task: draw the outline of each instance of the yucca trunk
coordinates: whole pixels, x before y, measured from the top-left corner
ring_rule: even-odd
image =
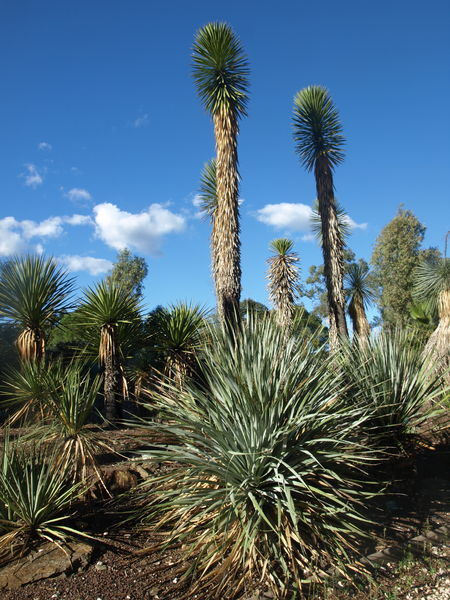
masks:
[[[39,328],[32,328],[28,327],[22,331],[17,340],[17,348],[21,361],[39,361],[44,357],[45,351],[45,339],[44,332]]]
[[[450,290],[444,290],[439,293],[438,303],[439,317],[439,322],[437,327],[430,337],[425,347],[424,354],[427,358],[431,356],[436,368],[443,372],[446,380],[450,383],[450,294]]]
[[[360,297],[356,296],[349,304],[348,309],[349,314],[352,321],[354,338],[360,345],[367,343],[367,340],[370,334],[370,326],[366,314],[363,303]]]
[[[239,313],[239,305],[241,289],[240,247],[239,230],[238,179],[238,168],[237,145],[238,125],[236,119],[230,111],[223,109],[214,115],[214,126],[216,145],[217,208],[214,216],[212,238],[212,262],[217,302],[217,312],[221,321],[230,323],[236,319]]]
[[[345,316],[345,304],[343,288],[343,242],[339,227],[334,196],[332,171],[326,158],[321,158],[316,162],[315,169],[316,186],[319,212],[321,218],[322,236],[322,247],[324,263],[324,271],[329,309],[329,320],[330,324],[329,341],[331,350],[336,350],[339,345],[339,338],[349,337]]]
[[[117,333],[114,325],[106,325],[101,329],[100,352],[100,361],[104,368],[104,383],[103,387],[104,393],[104,404],[105,418],[109,423],[113,423],[122,416],[121,405],[119,395],[120,366],[117,354]]]

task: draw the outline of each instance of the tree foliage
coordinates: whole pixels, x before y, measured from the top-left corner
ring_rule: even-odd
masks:
[[[414,271],[418,263],[420,252],[420,247],[423,241],[426,228],[410,210],[406,210],[401,205],[396,215],[382,230],[376,241],[371,260],[373,269],[379,308],[385,327],[404,326],[411,321],[410,313],[408,309],[413,299],[412,294],[414,279]]]
[[[148,267],[144,258],[132,254],[128,248],[124,248],[118,252],[117,258],[110,275],[106,278],[108,283],[121,287],[128,291],[133,292],[136,296],[141,297],[143,292],[143,281],[148,273]]]

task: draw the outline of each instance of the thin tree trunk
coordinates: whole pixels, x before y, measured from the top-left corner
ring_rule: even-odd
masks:
[[[331,350],[336,350],[339,345],[339,339],[348,337],[348,333],[345,315],[345,304],[343,288],[343,242],[338,223],[334,194],[332,172],[326,158],[318,160],[315,167],[316,187],[322,227],[322,247],[324,263],[324,272],[328,298],[330,327],[329,336]]]
[[[214,115],[214,127],[216,142],[216,171],[217,193],[217,207],[214,215],[212,236],[213,254],[213,271],[217,301],[217,312],[221,321],[231,323],[239,317],[239,305],[241,289],[239,206],[237,141],[238,127],[236,120],[230,112],[223,110]]]

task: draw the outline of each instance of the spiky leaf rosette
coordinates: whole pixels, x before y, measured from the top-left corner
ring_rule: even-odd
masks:
[[[344,158],[344,154],[342,148],[345,142],[338,112],[334,105],[327,89],[320,86],[309,86],[298,92],[294,99],[294,114],[293,118],[294,132],[294,138],[297,153],[304,167],[309,171],[313,170],[319,158],[326,158],[331,168],[340,164]]]
[[[193,368],[200,350],[204,343],[205,321],[207,314],[206,310],[198,305],[191,305],[184,303],[179,303],[162,310],[159,316],[157,326],[156,341],[158,348],[165,357],[165,374],[172,376],[179,386],[181,385],[185,377]]]
[[[428,432],[433,425],[433,417],[442,412],[441,404],[445,389],[441,378],[433,371],[432,358],[423,356],[421,345],[413,338],[407,330],[393,330],[369,339],[365,345],[344,345],[338,358],[349,382],[352,401],[367,411],[366,425],[373,443],[378,443],[380,447],[403,451],[418,439],[422,433]]]
[[[268,275],[269,285],[268,283],[270,299],[277,311],[277,321],[281,326],[288,327],[292,324],[298,280],[299,270],[296,264],[299,260],[298,256],[293,250],[293,242],[285,237],[271,241],[270,248],[276,254],[268,259],[269,267]]]
[[[54,259],[36,255],[29,255],[25,257],[16,257],[9,260],[2,266],[0,282],[0,315],[18,324],[23,329],[17,341],[20,356],[25,360],[41,358],[44,353],[47,330],[58,322],[62,312],[69,308],[70,297],[73,291],[74,285],[73,279],[69,278],[66,271],[58,266]]]
[[[237,118],[246,115],[246,105],[248,100],[247,91],[249,83],[248,78],[249,73],[248,62],[240,43],[230,26],[224,23],[214,22],[206,25],[198,30],[193,47],[193,75],[200,98],[206,110],[213,115],[222,110],[231,111]]]
[[[369,277],[370,273],[367,264],[351,263],[348,267],[345,277],[345,281],[346,285],[345,292],[350,302],[357,297],[366,309],[375,300],[375,295],[370,282]]]
[[[211,342],[202,354],[203,384],[189,380],[180,393],[169,380],[166,389],[155,399],[163,421],[146,425],[150,431],[164,432],[174,443],[150,451],[149,456],[159,462],[168,460],[176,469],[144,484],[137,492],[141,518],[161,530],[162,539],[183,545],[184,557],[191,558],[193,590],[201,595],[205,587],[213,597],[234,598],[245,587],[260,578],[272,587],[278,599],[287,594],[290,584],[298,584],[312,574],[319,577],[331,564],[344,573],[351,562],[351,550],[360,534],[359,506],[366,503],[367,484],[359,482],[358,469],[370,463],[373,454],[354,441],[362,420],[359,409],[342,404],[342,381],[339,371],[328,369],[327,358],[313,349],[308,340],[286,339],[284,332],[269,319],[255,319],[251,314],[234,333],[225,327],[210,331]]]
[[[133,293],[121,286],[102,281],[93,288],[88,288],[77,312],[77,322],[79,326],[84,328],[87,336],[93,342],[97,339],[99,363],[103,364],[111,354],[115,356],[118,351],[119,331],[122,329],[124,339],[127,328],[130,330],[130,335],[136,333],[134,328],[140,323],[140,306],[139,301]]]
[[[216,169],[216,159],[212,159],[204,165],[201,175],[200,187],[198,197],[199,201],[198,205],[203,216],[208,217],[213,220],[217,205],[217,192]]]
[[[446,381],[450,384],[450,258],[445,257],[424,261],[416,268],[414,292],[416,298],[425,302],[430,312],[437,311],[439,315],[439,324],[429,339],[425,348],[424,355],[433,357],[435,364],[435,370],[443,375]]]
[[[68,477],[68,470],[66,466],[56,466],[57,458],[54,454],[47,455],[40,449],[27,452],[16,443],[12,444],[6,436],[0,459],[0,561],[11,559],[11,555],[28,549],[35,539],[40,538],[60,544],[69,538],[79,535],[86,535],[70,526],[71,505],[84,491],[79,483],[71,483]]]
[[[414,295],[417,300],[427,302],[432,310],[438,309],[440,316],[446,315],[450,319],[450,258],[438,258],[422,261],[418,266],[415,273]]]

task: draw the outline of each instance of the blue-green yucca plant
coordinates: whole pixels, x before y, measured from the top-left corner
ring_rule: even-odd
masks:
[[[26,551],[35,539],[43,539],[57,543],[63,542],[73,536],[84,534],[70,526],[70,519],[73,515],[71,505],[83,491],[80,484],[70,482],[68,465],[58,466],[55,453],[47,455],[41,450],[28,451],[15,442],[11,443],[7,434],[0,458],[0,561],[4,561],[17,553]]]
[[[442,412],[442,401],[446,392],[443,381],[433,368],[432,361],[424,357],[421,346],[407,330],[396,330],[371,337],[364,345],[347,345],[337,357],[346,375],[352,401],[360,406],[367,416],[365,423],[366,430],[371,439],[371,444],[395,451],[404,450],[409,443],[419,440],[419,434],[425,433],[433,424],[433,418]]]
[[[314,351],[311,344],[289,338],[269,319],[256,319],[250,316],[235,333],[219,329],[211,331],[211,342],[202,355],[203,384],[187,380],[181,392],[169,380],[156,402],[165,422],[148,425],[149,429],[165,433],[174,443],[149,452],[156,461],[170,461],[177,466],[168,473],[148,481],[137,492],[140,505],[138,512],[141,519],[167,535],[167,543],[181,543],[192,564],[185,574],[192,577],[193,588],[229,598],[254,582],[256,578],[273,589],[276,597],[282,597],[308,579],[319,579],[328,567],[333,566],[343,574],[352,563],[352,551],[361,533],[362,518],[359,509],[367,491],[362,470],[372,459],[371,451],[357,443],[358,431],[362,417],[358,407],[349,408],[341,399],[342,378],[328,369],[323,353]]]

